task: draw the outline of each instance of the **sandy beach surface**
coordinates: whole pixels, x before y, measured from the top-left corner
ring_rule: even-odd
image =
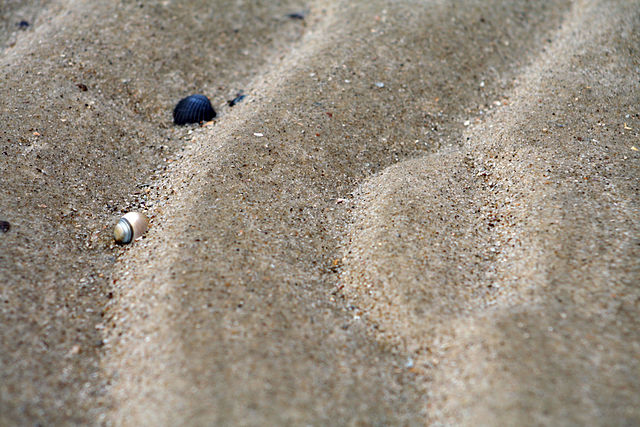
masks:
[[[291,1],[28,1],[0,2],[0,219],[11,226],[0,233],[0,425],[350,425],[640,426],[640,0]],[[219,115],[211,124],[174,126],[171,111],[180,99],[195,92],[208,95]],[[111,229],[127,211],[142,211],[152,219],[147,235],[127,247],[114,244]],[[227,102],[241,92],[247,96],[232,108]]]

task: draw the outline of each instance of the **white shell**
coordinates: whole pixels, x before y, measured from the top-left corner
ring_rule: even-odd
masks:
[[[122,217],[116,225],[114,229],[114,238],[117,243],[123,244],[127,244],[135,240],[147,231],[148,227],[148,220],[144,215],[136,212],[129,212]]]

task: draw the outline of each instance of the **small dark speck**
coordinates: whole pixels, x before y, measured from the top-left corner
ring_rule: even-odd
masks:
[[[30,25],[29,21],[23,20],[18,23],[18,27],[21,29],[25,29],[29,27]]]
[[[295,13],[290,13],[286,15],[287,17],[291,19],[304,20],[306,16],[306,13],[304,12],[293,12]]]
[[[88,88],[85,84],[79,83],[78,85],[77,83],[77,87],[82,91],[85,92],[89,89]]]
[[[246,96],[247,95],[241,93],[241,92],[239,93],[238,93],[234,99],[227,101],[228,105],[231,107],[232,107],[243,100]]]
[[[5,233],[9,231],[11,227],[10,223],[7,221],[0,221],[0,232],[1,232]]]

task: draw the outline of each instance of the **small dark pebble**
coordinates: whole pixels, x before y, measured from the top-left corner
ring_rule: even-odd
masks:
[[[238,93],[234,99],[227,101],[228,105],[231,107],[232,107],[243,100],[243,99],[247,96],[241,93]]]
[[[81,91],[85,92],[89,89],[88,88],[85,84],[79,83],[81,84],[77,84],[77,86]]]
[[[177,125],[183,125],[189,123],[199,123],[203,121],[209,121],[216,117],[216,113],[213,108],[209,100],[206,96],[199,94],[195,94],[180,100],[176,106],[173,113],[174,123]]]
[[[25,29],[29,27],[30,25],[29,21],[23,20],[18,23],[18,27],[21,29]]]
[[[7,221],[0,221],[0,232],[1,232],[5,233],[9,231],[11,227],[10,223]]]
[[[291,19],[304,20],[306,16],[306,13],[302,12],[293,12],[295,13],[290,13],[286,15],[287,17]]]

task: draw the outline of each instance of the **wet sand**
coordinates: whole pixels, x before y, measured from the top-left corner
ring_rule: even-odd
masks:
[[[640,1],[553,1],[375,2],[270,3],[169,1],[108,5],[69,1],[6,2],[2,14],[0,109],[4,125],[0,148],[0,219],[11,222],[11,230],[0,234],[0,424],[201,425],[632,425],[640,423],[640,198],[640,48]],[[211,125],[174,127],[171,114],[175,102],[194,92],[208,95],[219,115]],[[151,216],[150,232],[130,246],[115,246],[110,232],[120,215],[133,209]],[[226,103],[242,90],[248,96],[232,108]],[[285,16],[293,12],[304,12],[304,20]]]

